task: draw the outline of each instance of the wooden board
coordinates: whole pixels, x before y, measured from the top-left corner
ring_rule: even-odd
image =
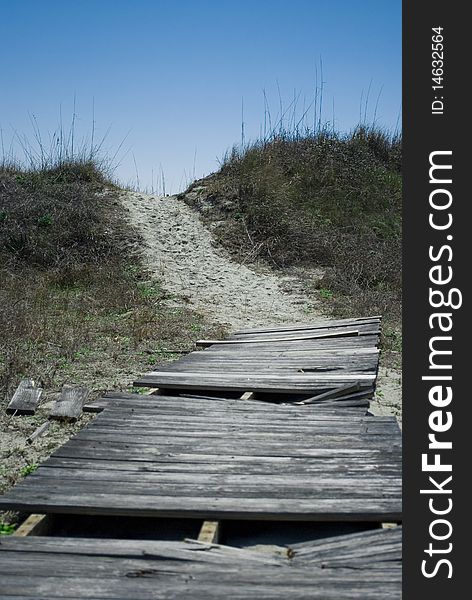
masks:
[[[374,316],[372,317],[368,317],[352,318],[333,320],[324,319],[318,322],[290,325],[276,325],[265,327],[261,327],[239,330],[235,332],[235,335],[261,333],[267,333],[317,329],[323,329],[339,327],[354,327],[363,324],[374,324],[380,327],[382,316]]]
[[[312,327],[293,329],[267,331],[263,333],[253,332],[249,332],[235,333],[228,338],[231,340],[239,340],[247,342],[251,340],[269,340],[278,338],[283,339],[297,338],[306,339],[320,337],[325,337],[336,338],[345,336],[356,335],[364,336],[365,335],[379,334],[380,330],[379,323],[363,323],[346,326],[331,327],[329,326],[316,328]]]
[[[369,567],[373,568],[386,562],[400,565],[402,558],[402,526],[385,529],[376,529],[365,532],[338,536],[290,545],[290,553],[293,565],[315,565],[325,568],[341,567],[346,568],[354,568]]]
[[[256,343],[293,342],[316,339],[347,337],[358,336],[359,334],[359,330],[348,329],[334,332],[329,331],[321,333],[292,334],[287,334],[283,336],[260,336],[256,335],[252,337],[248,335],[233,338],[218,340],[198,340],[196,343],[197,346],[205,347],[213,345],[239,344]]]
[[[190,541],[185,542],[71,538],[10,538],[0,540],[0,572],[3,599],[72,599],[155,600],[172,598],[219,599],[227,597],[236,600],[252,598],[263,600],[291,599],[338,600],[397,600],[401,598],[401,563],[397,560],[379,561],[372,555],[370,564],[343,555],[335,564],[326,558],[327,549],[318,543],[320,560],[316,561],[316,553],[312,552],[304,560],[302,551],[296,550],[293,559],[214,544],[204,544]],[[373,538],[359,533],[357,544],[347,536],[334,537],[334,543],[346,554],[342,547],[343,542],[355,554],[361,552]],[[324,545],[329,548],[332,540],[326,539]]]
[[[39,403],[43,390],[35,386],[35,382],[30,379],[23,379],[20,383],[6,409],[7,414],[24,415],[33,415]]]
[[[0,507],[32,512],[189,517],[207,520],[232,519],[330,520],[343,521],[395,521],[401,519],[401,494],[400,433],[394,418],[336,417],[319,413],[311,407],[278,406],[250,400],[221,403],[217,401],[158,396],[144,399],[122,396],[118,403],[108,407],[91,423],[62,447],[35,472],[0,499]],[[136,468],[138,462],[143,467],[138,478]],[[102,468],[109,462],[109,469]]]
[[[60,395],[50,412],[49,417],[53,419],[68,419],[72,420],[77,419],[81,415],[83,407],[89,393],[89,389],[82,387],[67,386],[64,386]]]
[[[348,383],[357,383],[364,388],[370,387],[375,383],[376,375],[371,373],[315,373],[291,374],[274,372],[253,374],[247,373],[233,373],[185,371],[154,371],[138,378],[133,384],[138,387],[142,386],[169,389],[230,391],[275,392],[288,394],[301,393],[323,392]]]

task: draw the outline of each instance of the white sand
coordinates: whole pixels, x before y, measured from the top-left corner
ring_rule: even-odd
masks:
[[[129,212],[131,221],[141,232],[146,243],[144,259],[151,273],[164,282],[166,289],[215,322],[237,328],[275,323],[302,323],[321,319],[313,301],[302,293],[300,282],[291,277],[277,275],[267,269],[257,271],[233,261],[225,250],[217,246],[210,232],[203,224],[194,210],[172,196],[167,197],[151,196],[140,193],[128,192],[122,195],[122,201]]]

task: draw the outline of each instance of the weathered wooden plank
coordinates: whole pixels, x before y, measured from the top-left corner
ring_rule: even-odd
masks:
[[[401,576],[387,581],[385,577],[368,580],[359,573],[355,579],[351,573],[349,581],[345,581],[339,570],[330,579],[323,573],[321,579],[297,578],[295,572],[291,572],[292,578],[278,583],[268,574],[261,573],[259,579],[255,578],[252,582],[240,581],[234,571],[229,570],[230,576],[229,581],[212,582],[209,577],[203,582],[198,579],[189,580],[188,575],[177,584],[177,576],[173,577],[172,586],[168,581],[163,585],[156,585],[156,569],[150,569],[141,574],[137,573],[134,577],[140,577],[138,585],[132,575],[112,579],[108,578],[101,580],[88,576],[68,578],[68,586],[63,577],[51,575],[40,579],[29,577],[20,582],[14,577],[6,575],[2,580],[5,592],[2,600],[36,600],[61,598],[63,599],[112,600],[167,600],[171,598],[191,598],[196,600],[230,598],[234,600],[246,600],[253,597],[263,600],[293,599],[332,600],[399,600],[401,596]]]
[[[35,386],[35,382],[31,379],[24,379],[19,384],[6,409],[7,414],[24,415],[33,415],[40,401],[43,390]]]
[[[357,330],[359,335],[368,334],[378,334],[380,331],[380,323],[363,323],[355,323],[348,325],[340,325],[336,327],[332,326],[318,327],[301,327],[297,329],[282,330],[278,330],[262,332],[253,332],[235,333],[230,335],[228,339],[243,339],[247,340],[260,338],[264,340],[268,338],[295,336],[300,336],[329,333],[342,333],[348,330]]]
[[[34,506],[37,511],[53,513],[153,517],[194,518],[205,520],[240,519],[255,520],[312,521],[364,521],[381,522],[386,520],[402,521],[401,502],[398,497],[384,498],[376,496],[372,498],[360,497],[356,500],[351,498],[276,498],[260,496],[244,498],[200,496],[163,496],[131,494],[94,493],[74,489],[73,495],[64,491],[49,495],[43,490],[36,491],[23,487],[20,497],[6,501],[4,497],[0,498],[0,508],[8,506],[12,509],[27,512]]]
[[[377,423],[376,419],[371,425],[360,422],[351,423],[341,422],[335,422],[331,427],[327,419],[319,422],[294,424],[289,423],[284,427],[283,423],[244,423],[243,431],[240,425],[230,421],[212,421],[211,431],[205,428],[204,420],[192,422],[188,417],[180,427],[176,427],[171,418],[163,420],[157,429],[145,421],[131,423],[127,425],[126,419],[111,419],[107,417],[99,422],[95,427],[86,429],[83,435],[116,434],[123,433],[127,435],[138,434],[145,436],[161,437],[178,435],[180,437],[223,437],[232,433],[245,436],[260,436],[264,438],[270,436],[280,436],[292,439],[294,435],[309,436],[313,444],[313,435],[331,435],[364,436],[374,440],[374,436],[380,434],[398,435],[396,430],[392,430],[388,423]]]
[[[200,347],[205,347],[215,345],[230,345],[237,344],[260,343],[290,342],[319,339],[359,336],[359,329],[344,331],[319,333],[290,336],[290,335],[278,337],[259,337],[255,339],[235,339],[213,340],[200,340],[196,341],[196,345]]]
[[[291,404],[277,404],[271,401],[271,396],[266,396],[266,402],[254,401],[239,402],[238,398],[211,397],[185,394],[178,396],[148,396],[115,392],[108,392],[103,399],[103,403],[108,402],[106,412],[128,410],[132,410],[136,413],[138,407],[140,412],[135,415],[138,419],[140,414],[151,411],[153,415],[158,408],[160,414],[164,411],[177,411],[183,416],[191,413],[198,409],[202,411],[208,410],[213,413],[217,411],[234,412],[248,412],[255,416],[264,413],[270,413],[271,420],[280,416],[284,417],[298,415],[303,418],[321,418],[325,415],[333,416],[333,410],[325,410],[321,407],[314,411],[311,406],[301,407]],[[289,401],[290,397],[286,397],[283,402]],[[394,420],[392,416],[386,419]],[[377,420],[384,417],[376,417]],[[191,402],[187,398],[192,398]]]
[[[364,478],[363,489],[352,491],[345,488],[359,484],[361,477],[357,472],[346,476],[335,474],[319,475],[315,484],[311,475],[295,474],[289,477],[261,475],[261,482],[253,476],[216,474],[202,478],[201,474],[188,473],[179,475],[152,473],[143,474],[137,483],[135,474],[120,474],[115,477],[104,477],[98,482],[83,470],[76,470],[72,473],[64,473],[63,478],[71,489],[79,489],[79,494],[89,493],[107,493],[110,489],[110,481],[114,481],[119,488],[114,495],[119,496],[130,495],[157,496],[161,495],[182,497],[195,495],[197,491],[200,497],[226,496],[232,497],[256,498],[260,495],[272,499],[279,496],[288,499],[296,497],[310,499],[329,498],[336,494],[337,499],[346,498],[347,494],[353,498],[369,498],[381,490],[383,498],[399,498],[402,479],[398,476],[370,476]],[[56,490],[63,487],[63,482],[57,477],[50,477],[40,474],[27,486],[30,491],[39,489]],[[208,481],[202,484],[203,478]],[[48,469],[49,473],[55,469]],[[93,474],[97,476],[96,470]]]
[[[53,419],[76,419],[81,415],[83,407],[90,391],[86,388],[82,387],[64,386],[60,395],[55,404],[52,408],[49,417]]]
[[[275,373],[271,374],[242,374],[226,373],[222,374],[215,372],[185,372],[153,371],[139,378],[133,384],[137,386],[162,387],[170,389],[179,389],[237,391],[253,391],[285,393],[306,392],[319,390],[326,391],[336,384],[341,385],[358,381],[365,387],[373,384],[376,378],[375,374],[352,373],[334,374],[319,373],[293,374],[288,375]]]
[[[275,325],[267,327],[262,327],[250,328],[236,331],[235,334],[239,335],[243,334],[262,333],[284,331],[296,331],[300,329],[320,329],[336,327],[354,326],[362,323],[371,324],[377,324],[380,326],[382,316],[373,316],[371,317],[350,318],[344,319],[332,320],[324,319],[321,321],[305,324],[293,325]]]
[[[236,461],[230,458],[226,460],[195,462],[143,462],[130,460],[108,459],[101,457],[97,457],[85,459],[80,457],[52,457],[42,466],[44,475],[61,478],[63,469],[77,470],[85,473],[99,471],[102,478],[107,477],[102,471],[108,471],[110,477],[118,479],[123,475],[130,474],[163,474],[169,473],[174,474],[197,473],[203,475],[217,474],[254,476],[264,475],[271,476],[275,471],[278,475],[287,473],[317,477],[321,474],[328,475],[334,473],[347,478],[352,475],[365,473],[373,477],[399,477],[401,472],[401,462],[400,458],[394,459],[365,458],[361,461],[354,457],[326,462],[313,460],[309,461],[290,457],[266,457],[255,459],[250,463],[242,461]]]
[[[268,351],[264,345],[258,353],[237,352],[233,349],[220,352],[213,352],[209,349],[208,354],[198,351],[188,356],[185,360],[167,364],[189,365],[194,364],[233,365],[244,366],[254,364],[254,360],[259,361],[261,366],[268,366],[272,362],[289,368],[306,366],[308,368],[321,368],[332,365],[333,367],[362,366],[373,368],[377,365],[379,356],[378,352],[367,353],[363,352],[358,352],[346,354],[322,349],[299,349],[291,351],[281,347],[275,351]]]
[[[277,342],[266,343],[258,341],[248,344],[238,340],[233,340],[234,344],[216,344],[199,351],[207,353],[219,352],[254,353],[261,351],[273,352],[283,350],[290,351],[313,350],[321,349],[340,350],[348,348],[360,349],[373,348],[377,346],[379,339],[379,334],[366,334],[362,336],[343,337],[335,338],[315,338],[299,341],[295,344],[290,340],[284,340]]]
[[[354,566],[366,563],[372,565],[386,561],[401,561],[402,551],[402,527],[400,526],[388,530],[380,529],[325,539],[314,540],[290,545],[290,552],[294,564],[316,564],[325,568],[331,566]]]
[[[338,386],[327,392],[313,396],[304,400],[299,401],[298,404],[304,405],[329,400],[340,396],[347,395],[352,392],[357,392],[360,390],[360,386],[359,382],[354,382],[356,383]]]
[[[287,362],[282,361],[265,361],[255,362],[254,359],[245,361],[222,361],[218,360],[204,361],[191,361],[184,363],[179,362],[160,366],[155,369],[161,372],[171,371],[169,372],[213,372],[259,374],[259,373],[290,374],[296,375],[300,373],[326,373],[341,374],[345,372],[354,373],[367,373],[376,374],[377,361],[371,362],[364,361],[362,362],[352,363],[338,361],[337,363],[333,360],[317,361],[311,364],[305,360],[299,360]]]

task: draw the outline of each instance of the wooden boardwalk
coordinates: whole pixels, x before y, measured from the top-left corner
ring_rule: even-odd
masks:
[[[400,433],[395,418],[339,414],[310,406],[279,406],[256,401],[225,401],[158,396],[150,400],[139,396],[123,395],[117,398],[84,429],[57,451],[31,475],[0,499],[0,504],[21,511],[87,514],[184,517],[216,519],[242,519],[395,521],[401,519],[401,494]]]
[[[13,509],[27,513],[192,519],[207,521],[283,521],[357,523],[356,527],[401,521],[401,435],[395,418],[369,416],[368,407],[375,388],[378,365],[379,318],[288,328],[270,328],[238,332],[224,343],[202,340],[203,349],[138,379],[139,384],[159,388],[158,396],[110,392],[95,404],[96,418],[30,475],[0,498],[0,510]],[[3,598],[222,598],[327,598],[387,599],[400,597],[401,527],[393,530],[378,529],[307,542],[291,547],[287,559],[219,546],[205,546],[191,542],[49,538],[0,540],[0,555]]]

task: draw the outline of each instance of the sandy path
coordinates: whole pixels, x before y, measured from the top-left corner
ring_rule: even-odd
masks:
[[[192,307],[203,313],[213,321],[222,324],[227,324],[234,328],[275,323],[304,322],[322,319],[313,303],[300,291],[300,284],[294,278],[274,275],[268,271],[257,271],[232,261],[224,249],[216,246],[208,229],[203,225],[195,211],[174,197],[149,196],[141,193],[128,192],[122,195],[122,200],[129,213],[131,222],[141,231],[146,244],[144,259],[150,271],[163,282],[167,291],[185,300]]]

